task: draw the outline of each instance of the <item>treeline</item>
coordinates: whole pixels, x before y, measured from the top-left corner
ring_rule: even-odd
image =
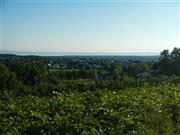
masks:
[[[64,91],[73,90],[82,91],[102,89],[114,90],[115,89],[122,90],[128,88],[140,87],[148,84],[154,86],[156,86],[164,82],[172,83],[176,85],[180,85],[180,48],[175,48],[170,54],[168,50],[162,51],[159,61],[135,61],[121,62],[116,60],[102,59],[92,59],[79,58],[75,61],[74,59],[66,58],[62,59],[55,59],[49,58],[30,56],[22,57],[10,56],[0,59],[1,64],[0,65],[0,81],[1,91],[10,91],[16,95],[24,95],[30,94],[38,96],[51,95],[53,91]],[[73,67],[53,67],[52,63],[56,64],[64,63],[64,66],[71,65]],[[72,65],[77,61],[83,65],[80,69]],[[92,63],[90,68],[89,63]],[[67,63],[65,60],[67,59]]]

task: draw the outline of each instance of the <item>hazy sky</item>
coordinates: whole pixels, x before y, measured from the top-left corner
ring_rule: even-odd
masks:
[[[180,20],[180,6],[177,0],[160,0],[156,1],[146,0],[137,1],[119,0],[114,1],[112,0],[72,0],[74,1],[62,0],[1,0],[1,10],[1,49],[6,50],[31,51],[45,51],[68,52],[77,52],[100,53],[126,53],[149,52],[157,53],[166,48],[171,49],[175,46],[180,47],[179,38],[180,40],[179,30]]]

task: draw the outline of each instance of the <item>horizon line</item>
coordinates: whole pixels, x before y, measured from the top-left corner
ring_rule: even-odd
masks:
[[[113,52],[115,53],[109,52],[53,52],[37,51],[8,51],[6,50],[2,51],[1,49],[0,54],[1,55],[17,55],[24,56],[22,55],[29,56],[27,55],[40,56],[158,56],[161,54],[159,53],[145,52],[141,52],[127,53],[123,53]]]
[[[68,53],[66,54],[71,53],[76,53],[74,54],[78,53],[76,54],[80,53],[79,54],[83,53],[84,54],[85,53],[90,54],[88,53],[93,54],[99,54],[97,53],[102,54],[141,54],[139,53],[144,54],[159,54],[159,52],[75,52],[77,51],[71,52],[67,52],[63,51],[65,52],[61,51],[63,52],[59,51],[32,51],[34,50],[30,51],[26,51],[22,50],[23,51],[19,50],[0,50],[0,52],[12,52],[27,53]]]

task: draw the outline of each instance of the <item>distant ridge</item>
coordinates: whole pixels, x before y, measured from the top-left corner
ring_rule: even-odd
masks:
[[[85,53],[79,52],[49,52],[51,51],[47,52],[29,51],[12,51],[6,50],[2,50],[1,49],[0,54],[5,54],[20,55],[30,55],[45,56],[159,56],[159,53],[142,52],[136,53],[102,53],[96,52],[98,53],[94,52],[96,53],[83,52]]]

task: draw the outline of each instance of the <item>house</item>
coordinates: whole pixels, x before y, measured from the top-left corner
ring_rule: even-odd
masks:
[[[135,76],[140,77],[147,77],[152,76],[152,72],[141,72],[143,73],[139,73]]]
[[[101,68],[101,66],[97,64],[93,64],[92,66],[97,69]]]
[[[60,65],[58,64],[54,64],[52,65],[51,66],[51,67],[56,69],[60,68]]]

